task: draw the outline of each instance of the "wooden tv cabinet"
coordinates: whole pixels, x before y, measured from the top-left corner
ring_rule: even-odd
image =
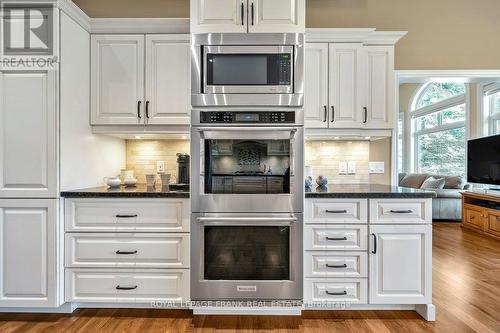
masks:
[[[463,210],[462,227],[470,229],[500,240],[500,195],[491,195],[467,191],[462,193],[462,206]],[[489,205],[494,206],[498,207],[486,207]]]

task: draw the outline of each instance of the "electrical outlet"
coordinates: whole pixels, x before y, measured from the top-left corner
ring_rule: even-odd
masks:
[[[165,171],[165,162],[163,161],[157,161],[156,165],[157,173],[164,173]]]
[[[348,168],[347,166],[348,172],[348,174],[356,174],[356,162],[354,161],[349,161],[348,164]]]
[[[347,174],[347,162],[341,162],[343,161],[339,162],[339,173],[340,175],[344,175]]]

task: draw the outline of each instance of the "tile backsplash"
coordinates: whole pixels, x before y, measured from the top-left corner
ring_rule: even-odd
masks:
[[[370,182],[369,168],[370,148],[370,141],[306,141],[305,156],[305,165],[312,167],[312,176],[314,181],[320,175],[327,177],[329,184],[366,184]],[[339,175],[339,162],[348,162],[351,161],[356,162],[356,174]]]
[[[177,171],[178,167],[176,153],[189,153],[190,148],[190,144],[189,140],[126,140],[126,168],[130,170],[134,170],[135,177],[138,179],[138,183],[146,183],[145,176],[147,174],[157,174],[156,169],[157,161],[165,161],[165,173],[172,175],[171,182],[173,183],[177,182]]]

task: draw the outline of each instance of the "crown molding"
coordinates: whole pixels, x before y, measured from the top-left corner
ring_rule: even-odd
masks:
[[[90,20],[88,15],[84,13],[81,9],[70,0],[57,0],[57,7],[61,10],[76,22],[89,33],[91,29]]]
[[[123,33],[135,33],[148,34],[161,33],[184,34],[190,34],[190,22],[189,18],[90,18],[90,31],[92,34]]]
[[[341,43],[343,42],[362,43],[366,45],[394,45],[403,37],[407,34],[407,32],[401,31],[378,31],[374,28],[307,28],[305,34],[306,42],[334,42]]]

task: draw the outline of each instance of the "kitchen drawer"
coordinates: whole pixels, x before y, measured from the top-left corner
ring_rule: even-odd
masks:
[[[353,278],[366,278],[368,275],[368,261],[366,252],[351,252],[333,251],[329,252],[325,251],[306,251],[304,254],[304,277],[309,277],[313,278],[318,277],[342,278],[346,277]]]
[[[370,199],[370,224],[399,224],[432,223],[432,199]]]
[[[140,199],[90,198],[88,199],[65,199],[65,225],[66,231],[73,232],[83,231],[88,232],[118,232],[122,231],[149,232],[189,232],[190,220],[190,210],[189,199],[156,199],[150,198],[146,199],[142,198]]]
[[[65,274],[65,301],[70,302],[139,303],[149,303],[153,301],[163,301],[180,302],[189,300],[189,289],[190,281],[188,269],[156,269],[142,270],[138,269],[130,270],[104,269],[66,269]]]
[[[67,267],[137,267],[160,268],[188,268],[190,259],[189,255],[190,247],[190,238],[189,234],[151,234],[141,233],[137,234],[131,233],[66,233],[65,238],[65,261]]]
[[[305,199],[305,215],[304,220],[306,224],[323,223],[367,223],[367,199],[314,199]]]
[[[304,281],[304,301],[307,302],[346,302],[354,304],[367,304],[367,279],[358,279],[354,278],[350,279],[314,279],[306,278]]]
[[[308,225],[304,227],[304,250],[341,250],[345,251],[360,250],[367,250],[367,225]]]

